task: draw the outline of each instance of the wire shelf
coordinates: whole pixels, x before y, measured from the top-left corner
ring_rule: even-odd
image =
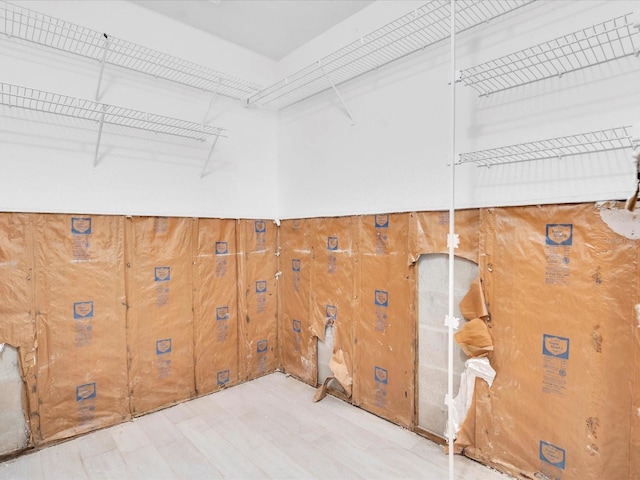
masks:
[[[21,7],[0,0],[0,33],[30,42],[121,67],[236,99],[245,99],[260,90],[261,86],[167,54],[157,51],[93,30]]]
[[[0,83],[0,104],[13,107],[83,119],[92,121],[188,138],[203,141],[212,136],[225,137],[225,130],[221,128],[198,124],[187,121],[100,103],[92,101],[5,83]]]
[[[640,31],[633,21],[633,14],[629,13],[549,41],[461,71],[461,79],[464,85],[472,87],[482,96],[549,78],[600,64],[628,56],[640,54]]]
[[[373,70],[398,59],[448,38],[450,34],[450,2],[446,0],[433,0],[413,12],[403,16],[379,29],[340,49],[290,76],[250,97],[246,103],[272,106],[279,109],[283,108]],[[456,15],[456,31],[461,32],[532,2],[533,0],[504,0],[497,2],[491,2],[480,0],[457,0],[458,7]]]
[[[632,126],[619,127],[574,135],[543,140],[467,153],[460,154],[458,164],[473,163],[486,167],[502,164],[523,162],[576,155],[623,149],[635,150],[640,144],[640,139],[634,138],[632,134],[633,130]]]

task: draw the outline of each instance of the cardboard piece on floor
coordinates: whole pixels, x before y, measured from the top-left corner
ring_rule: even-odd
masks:
[[[127,321],[129,361],[129,380],[131,392],[131,413],[137,415],[190,398],[195,395],[194,372],[192,289],[192,223],[196,219],[174,218],[133,217],[126,220],[127,268]]]
[[[129,418],[127,374],[127,352],[125,318],[126,308],[124,280],[124,223],[122,217],[74,215],[38,215],[36,229],[36,279],[38,362],[38,390],[40,429],[38,441],[45,442],[68,437],[118,423]]]
[[[236,231],[236,220],[199,219],[194,234],[197,241],[193,272],[194,292],[194,326],[195,342],[194,346],[196,387],[198,394],[209,393],[236,384],[238,380],[238,321]]]
[[[325,398],[328,392],[328,386],[331,381],[335,380],[335,377],[329,376],[324,381],[317,389],[315,395],[314,393],[313,402],[315,403],[320,401]]]

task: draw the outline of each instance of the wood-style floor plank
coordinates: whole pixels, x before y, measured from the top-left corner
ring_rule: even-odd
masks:
[[[98,480],[102,479],[109,480],[117,478],[127,478],[128,474],[127,468],[121,454],[117,449],[115,449],[83,459],[83,465],[88,477],[92,480],[94,479]]]
[[[401,480],[415,479],[440,480],[448,478],[448,460],[441,447],[409,431],[330,396],[317,403],[311,402],[315,389],[284,374],[276,373],[250,382],[137,418],[130,422],[92,433],[0,464],[0,479],[33,480],[114,479],[122,480],[275,479],[331,480],[360,479]],[[508,480],[508,477],[464,457],[455,456],[455,480]]]

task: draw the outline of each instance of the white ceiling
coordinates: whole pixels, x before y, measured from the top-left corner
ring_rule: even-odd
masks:
[[[309,41],[375,1],[376,0],[130,0],[137,4],[229,41],[277,61]]]

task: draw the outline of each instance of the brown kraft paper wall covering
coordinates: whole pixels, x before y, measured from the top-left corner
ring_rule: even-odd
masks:
[[[354,404],[404,426],[413,426],[415,412],[415,356],[417,316],[415,308],[416,283],[414,262],[421,253],[447,252],[448,215],[437,212],[413,213],[284,221],[281,226],[283,283],[283,329],[287,328],[289,309],[300,308],[300,317],[307,309],[304,305],[306,293],[299,297],[291,294],[292,287],[287,281],[289,262],[299,256],[301,269],[305,266],[307,246],[311,238],[311,336],[324,340],[326,324],[333,323],[335,330],[334,358],[330,365],[334,374]],[[456,224],[464,239],[458,253],[477,262],[479,211],[470,209],[457,216]],[[284,342],[285,370],[295,372],[296,365],[301,365],[303,361],[293,342]],[[306,276],[303,270],[296,277],[305,286]]]
[[[271,372],[277,367],[277,229],[270,223],[262,221],[208,220],[168,218],[127,218],[115,216],[16,214],[2,213],[0,217],[0,342],[18,347],[25,386],[23,404],[34,444],[41,444],[127,420],[132,412],[137,415],[195,396],[195,375],[200,392],[205,393],[236,382],[240,377],[239,348],[249,359],[243,363],[245,379]],[[252,313],[256,322],[237,325],[238,309],[242,309],[243,322]],[[192,310],[198,311],[195,330]],[[237,340],[240,327],[243,341]],[[217,322],[216,313],[226,325]]]
[[[22,401],[25,412],[25,419],[29,422],[31,433],[39,431],[38,402],[36,383],[37,366],[36,359],[35,320],[33,268],[32,215],[5,213],[0,215],[0,300],[0,343],[7,343],[17,348],[19,353],[21,374],[25,387]]]
[[[198,228],[194,234],[198,240],[193,270],[194,286],[195,368],[196,387],[199,395],[237,384],[239,375],[238,368],[238,317],[236,227],[236,220],[201,219],[197,222]]]
[[[489,357],[497,375],[490,390],[484,384],[476,394],[475,446],[467,448],[466,453],[483,462],[532,477],[568,480],[639,478],[633,472],[629,476],[630,454],[630,415],[636,415],[631,396],[635,373],[630,367],[636,346],[630,332],[637,332],[637,322],[632,313],[638,300],[637,244],[620,237],[602,222],[595,206],[577,205],[491,209],[483,210],[481,272],[489,309],[495,350]],[[637,463],[638,452],[631,451],[632,469]]]
[[[409,227],[409,263],[416,263],[420,254],[448,253],[449,212],[412,212]],[[455,211],[455,233],[459,235],[460,244],[455,250],[455,255],[478,263],[480,224],[480,210],[476,209]]]
[[[635,453],[631,455],[631,459],[629,479],[635,479],[640,478],[640,455],[636,454],[640,451],[640,245],[637,249],[638,255],[636,265],[637,269],[636,280],[635,315],[636,325],[633,330],[635,357],[634,367],[635,374],[633,388],[633,402],[630,414],[631,416],[631,423],[632,433],[630,451]],[[619,240],[628,243],[625,238]]]
[[[311,295],[311,273],[313,258],[311,246],[311,226],[313,222],[309,220],[296,220],[289,222],[283,222],[280,231],[280,268],[282,275],[280,279],[281,311],[280,333],[282,340],[282,357],[283,367],[286,372],[315,387],[317,382],[317,340],[311,331],[310,317]]]
[[[359,308],[355,323],[355,348],[354,403],[405,427],[413,424],[414,401],[414,368],[416,327],[415,312],[415,282],[414,269],[407,265],[408,247],[409,214],[371,215],[358,218],[360,247],[359,262],[360,268],[358,292]]]
[[[196,219],[135,217],[127,219],[127,321],[129,364],[129,379],[131,391],[131,413],[136,415],[193,397],[195,393],[194,370],[192,291],[192,224]]]
[[[321,341],[325,341],[325,330],[328,325],[334,325],[334,345],[333,354],[329,365],[336,379],[340,384],[349,398],[352,394],[353,378],[353,330],[355,323],[356,305],[357,217],[343,217],[341,218],[320,219],[312,221],[312,244],[314,261],[312,265],[311,293],[311,333]]]
[[[276,275],[278,266],[277,247],[277,228],[272,222],[263,220],[240,220],[238,224],[237,242],[240,255],[238,264],[239,318],[239,338],[240,378],[244,381],[264,375],[275,370],[278,362],[277,313],[277,293],[278,289]]]
[[[219,388],[273,371],[278,365],[278,344],[284,369],[312,384],[317,380],[316,337],[323,338],[327,321],[335,324],[335,349],[331,368],[355,404],[402,425],[414,427],[415,341],[417,324],[415,262],[420,254],[447,252],[448,215],[432,212],[284,221],[279,234],[272,222],[254,221],[106,217],[83,215],[0,214],[0,340],[18,347],[25,384],[25,408],[29,413],[34,443],[42,443],[122,421],[132,412],[137,415],[190,397]],[[640,383],[640,339],[638,317],[639,244],[617,235],[602,222],[593,204],[472,210],[456,213],[456,229],[461,243],[455,254],[479,262],[495,351],[488,355],[497,375],[492,387],[479,380],[465,431],[470,436],[465,454],[526,478],[597,479],[640,479]],[[215,317],[221,301],[229,304],[227,328],[218,327]],[[217,376],[229,366],[228,384]]]
[[[283,283],[283,332],[287,331],[289,321],[293,322],[295,314],[305,320],[310,315],[310,344],[315,352],[315,337],[324,342],[326,326],[332,325],[334,329],[334,348],[330,369],[353,403],[405,426],[411,426],[414,407],[413,378],[415,374],[413,364],[415,330],[413,305],[414,301],[412,268],[407,265],[408,249],[409,214],[385,215],[285,221],[281,226]],[[310,377],[308,368],[303,367],[312,357],[307,353],[301,355],[294,338],[284,344],[285,369],[299,376],[300,369]],[[308,282],[305,267],[311,261],[310,295],[306,290]],[[303,331],[306,326],[302,319],[301,324]],[[311,302],[309,314],[309,295]]]
[[[40,215],[36,217],[36,270],[38,386],[40,428],[37,441],[46,442],[79,434],[126,420],[129,416],[128,400],[125,316],[123,218],[100,216]]]

